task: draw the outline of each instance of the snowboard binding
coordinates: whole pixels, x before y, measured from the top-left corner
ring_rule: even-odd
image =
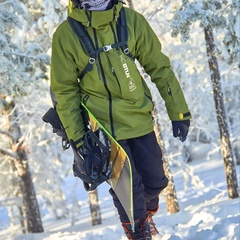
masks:
[[[86,191],[91,191],[96,189],[103,182],[108,180],[111,174],[110,167],[110,151],[111,153],[110,144],[105,134],[100,128],[95,132],[91,131],[93,130],[88,130],[85,134],[83,138],[83,143],[80,148],[76,148],[75,144],[70,139],[70,143],[73,150],[74,155],[73,172],[75,177],[79,177],[83,182],[84,188],[85,186]]]

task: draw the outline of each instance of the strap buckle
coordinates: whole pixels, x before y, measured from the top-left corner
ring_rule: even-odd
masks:
[[[112,46],[113,45],[105,45],[107,46],[103,46],[103,51],[106,52],[107,52],[113,49]]]
[[[123,50],[126,55],[128,55],[130,53],[129,48],[126,48]]]
[[[95,58],[90,57],[89,60],[89,64],[93,65],[95,61]]]

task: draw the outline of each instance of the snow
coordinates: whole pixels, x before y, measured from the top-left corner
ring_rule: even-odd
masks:
[[[214,154],[214,159],[206,161],[200,149],[199,154],[200,158],[188,164],[192,171],[195,177],[201,179],[203,185],[198,186],[185,179],[183,173],[179,168],[172,166],[180,210],[177,214],[167,214],[164,196],[160,196],[160,211],[153,217],[157,227],[162,236],[162,240],[240,240],[240,204],[239,199],[228,200],[226,183],[223,162],[218,154]],[[0,239],[27,240],[103,240],[127,240],[124,234],[111,198],[108,192],[109,186],[105,183],[98,188],[98,190],[102,221],[101,225],[92,226],[87,194],[81,186],[78,190],[78,195],[83,197],[78,203],[76,222],[74,226],[71,225],[72,218],[57,220],[46,214],[42,220],[45,232],[37,234],[30,234],[10,236],[11,234],[9,229],[5,229],[0,232]],[[69,177],[66,186],[66,191],[70,190],[72,185],[75,180],[74,177]],[[240,176],[240,168],[238,165],[237,170],[238,176]]]
[[[219,135],[212,95],[212,89],[207,66],[204,39],[198,25],[194,25],[194,29],[191,33],[191,39],[186,43],[182,43],[179,38],[171,39],[170,34],[169,21],[172,17],[172,13],[179,7],[181,1],[171,1],[167,4],[163,4],[159,1],[147,0],[138,0],[134,5],[138,11],[145,14],[163,44],[163,49],[170,57],[174,68],[182,85],[193,116],[189,137],[192,137],[191,143],[185,142],[193,161],[187,164],[183,164],[180,159],[181,152],[178,147],[177,152],[172,153],[175,147],[180,146],[181,142],[167,141],[170,135],[169,120],[162,116],[161,125],[167,138],[165,143],[175,162],[171,167],[173,174],[180,208],[180,212],[171,215],[167,213],[164,195],[160,197],[160,209],[154,218],[155,223],[164,240],[240,240],[240,204],[239,199],[228,200],[226,181],[223,162],[219,148]],[[18,199],[8,199],[0,194],[0,240],[115,240],[126,240],[110,195],[108,192],[109,186],[103,183],[98,190],[102,220],[102,225],[92,226],[87,194],[79,180],[73,177],[69,169],[69,176],[65,177],[65,168],[71,169],[71,160],[68,167],[63,166],[67,160],[62,162],[58,155],[62,154],[58,146],[46,145],[46,154],[40,147],[46,139],[42,136],[32,152],[41,154],[41,161],[30,160],[34,170],[33,175],[39,199],[44,196],[51,200],[51,207],[46,206],[46,202],[40,201],[43,222],[45,233],[21,235],[19,229],[11,229],[7,206],[17,203]],[[50,54],[50,41],[47,36],[51,37],[56,27],[66,16],[66,11],[58,8],[66,8],[68,1],[64,0],[58,2],[50,0],[44,1],[25,1],[33,6],[29,10],[40,9],[37,4],[41,5],[44,17],[38,18],[37,22],[30,23],[32,31],[25,35],[35,39],[37,43]],[[239,145],[239,97],[234,97],[239,95],[239,69],[226,65],[225,61],[219,61],[223,83],[223,88],[226,93],[226,108],[232,122],[230,126],[233,138]],[[54,179],[57,183],[64,179],[62,190],[67,201],[67,207],[71,213],[68,217],[57,220],[49,209],[53,208],[57,216],[62,216],[61,211],[66,211],[66,206],[56,198],[62,195],[56,183],[51,186],[43,183]],[[39,106],[42,100],[42,105],[47,109],[46,103],[40,93],[32,89],[33,100],[29,102],[24,111],[18,111],[27,115],[29,111],[29,105],[36,105],[36,95]],[[23,34],[27,27],[27,18],[25,21],[21,20],[22,30],[17,31],[13,42],[18,45],[24,42]],[[9,61],[2,57],[1,68],[5,72],[13,68]],[[52,129],[38,127],[37,132],[35,125],[31,124],[31,132],[38,133],[42,130],[42,134]],[[239,40],[239,27],[240,15],[239,12],[233,28]],[[197,142],[202,132],[209,143],[204,144],[198,142],[194,145],[194,136]],[[12,81],[5,84],[12,91],[15,77],[11,77]],[[221,48],[223,56],[227,59],[229,54],[226,48]],[[47,31],[47,35],[35,35],[39,29]],[[236,166],[239,182],[240,187],[240,166]],[[231,40],[231,34],[226,34],[226,40]],[[164,8],[162,12],[156,13],[156,9]],[[57,167],[58,178],[56,178],[56,171],[51,170]],[[4,38],[0,35],[0,41],[5,42]],[[46,164],[49,168],[46,175]],[[69,201],[75,198],[78,202]],[[28,10],[28,4],[23,8]],[[201,3],[194,1],[196,5]],[[41,119],[41,113],[37,119]],[[47,195],[50,191],[52,196]],[[178,21],[178,25],[182,22]],[[28,120],[25,124],[29,124]]]

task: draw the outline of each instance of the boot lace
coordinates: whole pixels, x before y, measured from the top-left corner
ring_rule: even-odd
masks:
[[[153,220],[152,215],[150,212],[148,218],[150,227],[151,235],[154,236],[158,234],[159,234],[159,233],[155,225],[156,225]]]
[[[142,220],[143,221],[138,222],[136,228],[135,227],[135,232],[133,233],[130,228],[131,227],[130,224],[124,224],[122,225],[124,229],[126,235],[129,240],[151,240],[150,232],[150,225],[149,227],[148,216],[147,218]]]

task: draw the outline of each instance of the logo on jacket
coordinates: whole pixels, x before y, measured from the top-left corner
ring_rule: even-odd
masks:
[[[126,61],[122,55],[120,57],[122,65],[125,75],[125,77],[129,80],[128,84],[129,88],[130,93],[131,92],[135,90],[137,88],[134,80],[131,76],[129,70],[129,68],[126,62]]]

